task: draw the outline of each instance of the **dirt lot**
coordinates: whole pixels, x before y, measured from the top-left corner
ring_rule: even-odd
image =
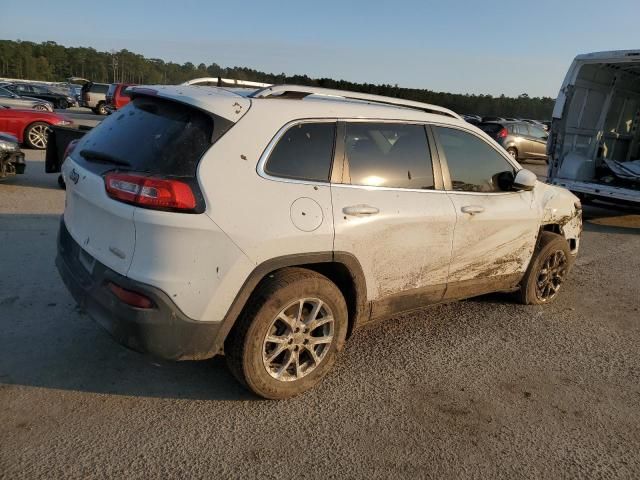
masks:
[[[28,151],[28,174],[0,185],[0,476],[7,478],[149,478],[308,477],[545,478],[640,478],[640,211],[587,208],[582,249],[569,283],[555,305],[528,308],[514,303],[508,295],[496,295],[425,309],[356,332],[333,372],[319,388],[289,402],[260,401],[240,388],[227,372],[222,359],[178,364],[159,362],[120,347],[76,307],[54,269],[56,231],[65,200],[54,177],[43,174],[42,154]],[[542,165],[529,167],[542,174]]]

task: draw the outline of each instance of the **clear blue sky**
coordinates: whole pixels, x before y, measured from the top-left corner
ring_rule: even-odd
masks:
[[[29,0],[27,9],[21,2],[1,0],[0,38],[36,41],[52,40],[67,46],[90,46],[100,50],[123,49],[170,61],[252,67],[267,72],[338,78],[359,82],[386,83],[451,92],[517,95],[524,92],[534,96],[555,96],[571,59],[578,53],[603,50],[640,48],[640,0],[592,1],[509,0],[369,1],[260,1],[224,2],[189,0],[150,2],[110,0],[102,1],[47,1]]]

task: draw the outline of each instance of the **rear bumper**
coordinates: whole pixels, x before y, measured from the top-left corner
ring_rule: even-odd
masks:
[[[70,235],[62,219],[58,236],[58,254],[56,260],[56,266],[66,286],[79,305],[98,323],[103,327],[120,343],[134,350],[170,360],[197,360],[213,357],[219,350],[215,340],[222,322],[202,322],[192,320],[184,315],[165,293],[153,287],[130,279],[115,272],[94,259],[90,272],[85,265],[89,264],[86,254],[84,264],[80,260],[81,248]],[[141,293],[154,301],[155,307],[150,309],[137,308],[126,304],[113,294],[107,286],[108,282],[112,282],[126,289]]]

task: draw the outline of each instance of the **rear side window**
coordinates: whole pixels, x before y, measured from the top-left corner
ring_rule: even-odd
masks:
[[[530,134],[535,138],[542,139],[546,139],[548,135],[546,131],[542,128],[541,128],[531,125],[530,127],[529,125]]]
[[[270,175],[279,177],[302,180],[329,182],[329,178],[333,154],[336,123],[304,123],[295,125],[288,129],[279,140],[269,157],[265,167],[265,172]]]
[[[103,84],[92,84],[90,88],[90,91],[95,93],[99,93],[106,94],[109,88],[109,85]]]
[[[434,189],[434,181],[430,151],[424,126],[418,125],[383,123],[348,123],[346,127],[345,150],[345,170],[343,174],[344,182],[356,185],[419,189]]]
[[[514,167],[501,155],[487,143],[474,135],[455,129],[440,127],[434,127],[434,131],[437,135],[439,144],[443,151],[450,174],[453,190],[479,192],[496,192],[508,190],[512,184],[515,173]]]
[[[518,131],[519,134],[522,135],[528,136],[529,134],[529,126],[525,123],[521,123],[517,125]]]
[[[125,107],[105,119],[82,139],[72,155],[85,159],[88,164],[115,166],[122,169],[163,175],[191,177],[195,176],[199,160],[211,145],[214,123],[214,119],[200,110],[183,104],[154,97],[137,97]]]

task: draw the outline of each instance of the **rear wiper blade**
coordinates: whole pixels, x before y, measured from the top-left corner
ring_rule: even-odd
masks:
[[[125,166],[132,166],[129,162],[118,158],[106,153],[88,149],[84,149],[79,152],[82,157],[89,161],[93,161],[113,164]]]

